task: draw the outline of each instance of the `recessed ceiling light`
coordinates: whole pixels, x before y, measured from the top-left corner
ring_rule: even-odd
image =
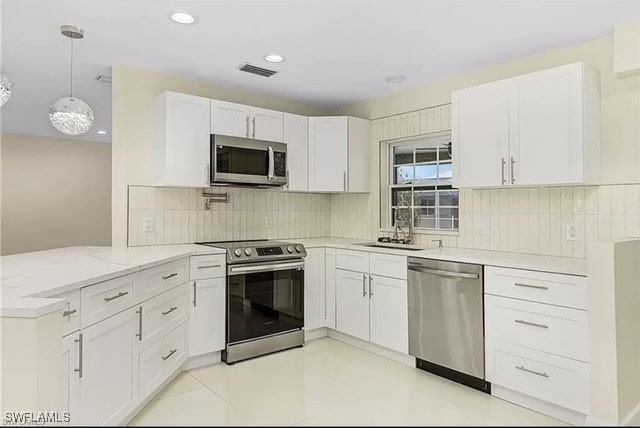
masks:
[[[269,54],[264,57],[264,58],[267,62],[276,63],[282,62],[286,59],[281,55],[277,54]]]
[[[98,129],[97,134],[102,135],[106,135],[107,133],[108,132],[103,130],[99,130]]]
[[[404,75],[393,75],[385,78],[385,81],[391,83],[399,83],[405,81],[407,77]]]
[[[170,17],[174,22],[181,24],[192,24],[196,22],[196,17],[186,12],[180,11],[178,11],[171,14]]]

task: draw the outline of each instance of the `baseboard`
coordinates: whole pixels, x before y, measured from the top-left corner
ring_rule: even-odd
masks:
[[[308,341],[317,339],[328,336],[328,328],[324,327],[314,329],[310,330],[304,330],[304,337],[305,341]]]
[[[190,370],[221,362],[221,353],[222,352],[218,351],[191,357],[183,364],[182,369],[183,371]]]
[[[588,426],[617,426],[617,425],[611,422],[598,419],[594,418],[590,416],[586,416],[586,420],[585,425]]]
[[[638,403],[635,408],[631,410],[627,416],[622,419],[621,425],[628,426],[636,426],[640,425],[640,403]]]
[[[328,328],[328,337],[332,338],[350,345],[395,361],[411,367],[415,367],[415,358],[405,354],[362,340]]]
[[[587,416],[578,412],[555,405],[521,393],[510,389],[505,388],[492,383],[492,388],[491,395],[504,400],[557,419],[575,425],[587,425]]]

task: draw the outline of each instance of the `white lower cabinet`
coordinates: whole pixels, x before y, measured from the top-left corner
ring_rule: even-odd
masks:
[[[202,279],[192,281],[191,288],[189,334],[189,355],[194,356],[222,350],[225,346],[225,288],[226,282],[225,277]]]
[[[73,415],[78,394],[79,382],[79,374],[75,371],[79,366],[79,333],[66,336],[62,340],[63,347],[62,360],[62,404],[62,411],[68,411]]]
[[[408,312],[407,281],[399,279],[371,275],[369,284],[370,304],[370,341],[381,346],[395,350],[408,355]]]
[[[156,342],[168,332],[172,330],[189,319],[189,295],[188,282],[167,292],[161,294],[141,304],[139,310],[142,310],[142,336],[140,344],[140,350],[143,351]]]
[[[307,331],[325,326],[326,310],[326,303],[325,292],[326,288],[325,267],[325,248],[312,248],[307,250],[307,255],[305,259],[304,282],[304,326]]]
[[[110,425],[119,423],[135,409],[138,403],[138,375],[139,371],[138,360],[138,315],[135,308],[131,308],[81,331],[79,335],[80,342],[79,379],[78,397],[73,407],[72,425]]]
[[[363,273],[348,271],[337,269],[336,278],[336,329],[340,332],[368,341],[370,339],[369,320],[369,300],[367,288],[367,275]]]
[[[336,250],[333,248],[325,248],[325,284],[326,316],[325,324],[327,328],[336,329]]]

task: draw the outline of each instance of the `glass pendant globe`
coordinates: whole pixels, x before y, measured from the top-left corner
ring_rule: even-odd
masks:
[[[50,121],[55,128],[61,132],[68,135],[80,135],[85,133],[92,127],[94,120],[94,113],[88,104],[78,98],[68,97],[57,99],[50,108],[49,115]]]
[[[0,107],[4,105],[10,99],[12,91],[11,88],[11,84],[5,74],[1,72],[0,77]]]

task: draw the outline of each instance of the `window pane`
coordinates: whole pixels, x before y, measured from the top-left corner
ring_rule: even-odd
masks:
[[[395,188],[392,191],[392,206],[396,207],[397,206],[411,206],[411,189]]]
[[[436,201],[436,194],[435,190],[416,190],[414,193],[414,206],[419,207],[435,207]]]
[[[392,217],[393,215],[392,223],[394,226],[397,218],[398,225],[402,227],[408,227],[411,221],[412,215],[412,208],[393,208],[392,211]]]
[[[427,162],[436,162],[437,158],[436,147],[416,147],[416,163]]]
[[[436,223],[435,208],[422,208],[420,209],[415,209],[414,226],[420,228],[436,228]]]
[[[459,195],[457,190],[438,190],[439,204],[441,206],[459,206]]]
[[[444,182],[451,182],[452,178],[452,167],[451,163],[443,163],[445,164],[440,163],[438,168],[439,172],[439,181]]]
[[[440,227],[451,229],[454,220],[458,219],[458,208],[439,208],[439,216]]]
[[[408,166],[394,167],[394,184],[412,184],[414,177],[414,169],[413,165]]]
[[[411,164],[414,162],[413,155],[413,146],[397,146],[393,148],[393,153],[394,165]]]
[[[451,159],[451,153],[450,155],[451,147],[451,142],[446,142],[448,143],[440,143],[439,146],[439,151],[440,161],[449,160]]]
[[[432,165],[417,165],[415,168],[415,183],[419,184],[420,183],[434,183],[437,179],[438,167],[436,163]]]

